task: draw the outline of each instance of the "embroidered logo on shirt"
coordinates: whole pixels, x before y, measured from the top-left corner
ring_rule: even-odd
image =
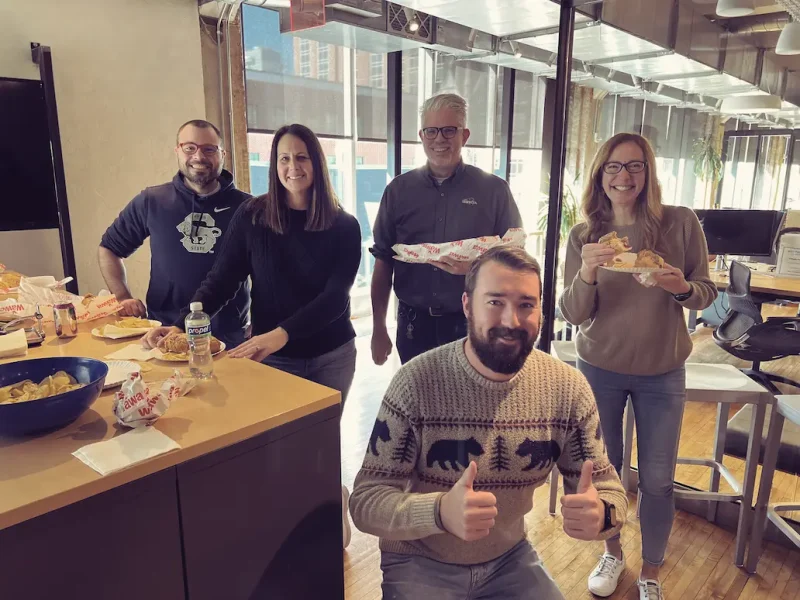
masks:
[[[201,253],[203,254],[212,253],[217,240],[222,234],[222,230],[215,226],[215,220],[210,214],[204,213],[190,213],[176,228],[183,236],[181,242],[187,251],[191,253]]]
[[[213,212],[216,213],[222,212],[230,209],[231,207],[229,206],[227,207],[214,207]]]
[[[478,204],[476,200],[472,197],[462,199],[462,204],[471,205],[476,205]]]

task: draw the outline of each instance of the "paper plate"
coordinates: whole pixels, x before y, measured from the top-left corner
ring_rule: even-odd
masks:
[[[609,267],[601,264],[600,268],[610,271],[623,273],[640,274],[647,274],[664,273],[668,271],[666,269],[649,267]]]
[[[156,350],[154,358],[161,361],[172,362],[180,362],[185,363],[189,361],[189,354],[164,353],[159,350]],[[220,341],[220,350],[217,352],[212,354],[212,356],[216,356],[226,349],[225,343]]]
[[[620,259],[620,266],[613,266],[601,265],[600,268],[610,271],[614,271],[622,273],[639,274],[650,274],[667,272],[666,269],[654,267],[638,267],[632,266],[637,258],[637,254],[632,252],[627,252],[618,255],[615,259]]]
[[[103,361],[108,365],[109,369],[103,389],[105,390],[122,385],[131,373],[141,371],[141,367],[136,362],[117,360]]]
[[[91,332],[93,336],[105,339],[125,339],[135,337],[139,337],[146,334],[150,329],[161,326],[161,322],[154,320],[149,320],[151,327],[149,328],[131,328],[130,331],[126,331],[115,334],[112,336],[108,336],[104,334],[102,328],[94,328]],[[113,326],[113,323],[109,324]]]

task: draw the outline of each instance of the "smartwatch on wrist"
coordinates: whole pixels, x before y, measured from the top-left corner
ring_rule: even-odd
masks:
[[[693,292],[693,289],[690,284],[690,288],[687,292],[678,294],[673,294],[674,299],[679,302],[682,302],[686,300],[691,297]]]
[[[605,531],[609,529],[617,526],[618,522],[616,516],[616,511],[615,506],[604,500],[600,500],[603,502],[605,511],[604,514],[604,522],[603,526],[602,531]]]

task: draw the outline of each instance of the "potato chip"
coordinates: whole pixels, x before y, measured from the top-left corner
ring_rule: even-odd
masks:
[[[53,375],[47,377],[38,384],[30,380],[24,380],[14,384],[0,388],[0,404],[22,402],[45,398],[84,387],[86,384],[78,383],[76,379],[69,374],[63,371],[59,371]]]
[[[145,328],[152,328],[152,324],[150,320],[146,319],[130,317],[119,319],[116,323],[112,324],[120,328],[128,328],[132,329]]]

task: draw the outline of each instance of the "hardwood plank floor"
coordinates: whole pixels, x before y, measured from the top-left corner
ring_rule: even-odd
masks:
[[[800,553],[771,543],[767,545],[756,575],[750,576],[733,565],[734,535],[697,516],[679,511],[671,535],[662,576],[667,600],[711,599],[730,600],[800,600]],[[560,513],[553,517],[548,514],[549,486],[544,484],[534,493],[534,508],[526,517],[531,542],[568,600],[587,600],[595,597],[586,590],[586,580],[603,549],[601,542],[586,543],[571,539],[562,532]],[[372,363],[368,336],[357,339],[358,356],[356,378],[342,418],[342,482],[350,488],[361,464],[382,396],[399,364],[396,353],[380,368]],[[377,600],[381,598],[380,554],[377,539],[353,529],[352,541],[345,553],[346,600]],[[679,453],[684,456],[711,456],[716,409],[714,405],[690,403],[686,405]],[[641,542],[639,524],[635,514],[635,497],[631,494],[628,521],[622,533],[623,548],[627,558],[627,569],[612,599],[637,600],[636,580],[641,564]],[[716,346],[708,330],[700,329],[694,336],[695,348],[689,361],[745,365]],[[775,472],[772,500],[800,500],[800,478],[783,473]],[[676,471],[676,480],[697,487],[708,487],[709,469],[682,465]],[[800,380],[800,358],[787,358],[762,365],[762,369]],[[726,455],[723,462],[739,479],[743,476],[744,462]],[[728,488],[723,479],[722,489]]]

